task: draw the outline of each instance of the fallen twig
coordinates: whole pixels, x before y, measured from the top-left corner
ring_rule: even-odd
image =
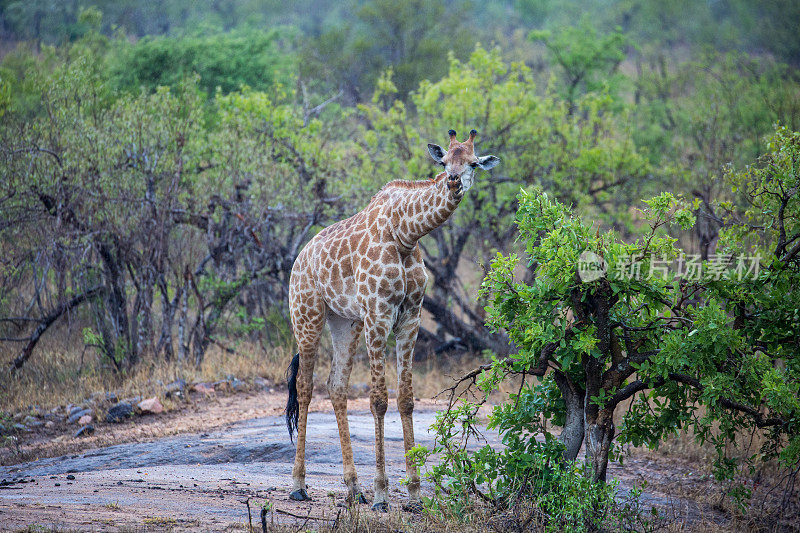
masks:
[[[294,514],[294,513],[276,508],[274,512],[285,515],[300,519],[310,520],[327,521],[324,517],[314,517],[310,515],[310,509],[309,514],[305,516],[301,515]]]

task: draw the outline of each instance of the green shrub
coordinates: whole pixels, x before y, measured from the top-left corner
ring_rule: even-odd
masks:
[[[211,96],[218,89],[226,94],[239,89],[245,85],[257,90],[270,91],[276,83],[289,84],[295,71],[294,58],[283,44],[293,37],[287,29],[272,29],[268,31],[238,30],[233,32],[179,37],[146,37],[132,45],[124,41],[119,42],[115,58],[111,58],[112,83],[121,89],[138,90],[141,86],[151,93],[158,86],[175,87],[192,74],[199,75],[199,87]]]

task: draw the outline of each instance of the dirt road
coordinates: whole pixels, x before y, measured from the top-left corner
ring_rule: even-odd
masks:
[[[35,524],[83,530],[115,530],[121,526],[169,527],[212,531],[242,527],[248,520],[246,501],[249,497],[255,525],[261,505],[266,500],[273,502],[277,520],[292,518],[281,511],[304,516],[310,512],[317,517],[336,515],[335,504],[345,497],[337,426],[333,413],[314,412],[309,415],[309,435],[307,447],[307,481],[313,503],[298,503],[287,501],[294,451],[282,416],[269,416],[244,421],[205,433],[184,435],[143,442],[120,444],[70,455],[0,467],[0,478],[17,481],[0,489],[0,522],[3,530]],[[363,488],[369,495],[374,471],[374,433],[372,416],[367,409],[351,410],[350,422],[355,461]],[[392,503],[405,502],[405,491],[398,481],[405,476],[401,425],[397,411],[391,408],[386,417],[387,473],[390,479]],[[432,445],[432,438],[426,430],[434,420],[435,408],[429,405],[416,409],[415,420],[418,443]]]
[[[326,519],[334,517],[345,495],[337,426],[327,400],[321,398],[312,403],[307,450],[307,481],[313,502],[288,501],[294,448],[289,441],[284,420],[280,415],[281,394],[229,396],[184,412],[131,424],[126,432],[111,425],[97,431],[107,435],[94,443],[96,448],[0,468],[0,530],[15,530],[32,524],[71,531],[139,531],[162,530],[223,531],[244,530],[248,521],[247,500],[251,507],[254,526],[259,522],[259,512],[264,501],[271,503],[270,521],[299,521],[291,515]],[[661,481],[661,487],[677,487],[682,483],[698,483],[690,467],[633,456],[626,461],[624,470],[611,465],[609,475],[620,478],[622,492],[644,479]],[[352,401],[350,423],[355,461],[362,486],[370,497],[374,466],[374,429],[366,398]],[[397,410],[392,404],[386,418],[387,466],[392,504],[404,503],[407,494],[399,481],[405,477],[401,426]],[[651,486],[644,500],[693,523],[700,518],[718,520],[712,510],[691,500],[671,497]],[[427,429],[433,423],[438,405],[430,401],[419,402],[414,417],[418,444],[431,445],[433,440]],[[157,429],[162,433],[180,423],[183,434],[107,446],[109,435],[116,431],[120,439],[142,440],[131,433]],[[39,454],[53,455],[50,441],[42,443]],[[498,444],[498,436],[487,432],[489,443]],[[198,431],[207,419],[207,432]]]

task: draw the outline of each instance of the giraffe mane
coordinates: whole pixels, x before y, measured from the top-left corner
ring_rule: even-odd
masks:
[[[396,179],[387,183],[377,192],[373,196],[370,201],[370,205],[380,198],[385,193],[391,190],[416,190],[431,187],[443,173],[441,173],[432,179],[412,180]]]
[[[380,190],[383,191],[391,188],[406,189],[416,189],[428,187],[432,184],[434,180],[430,179],[414,180],[409,180],[397,179],[389,182],[384,185]]]

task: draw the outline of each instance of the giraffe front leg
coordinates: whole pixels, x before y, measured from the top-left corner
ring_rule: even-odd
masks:
[[[420,479],[417,467],[408,454],[415,445],[413,422],[414,399],[412,381],[412,361],[414,349],[420,325],[420,307],[416,307],[402,311],[395,329],[398,381],[398,389],[397,404],[402,423],[404,447],[406,454],[407,485],[409,500],[403,509],[408,511],[417,512],[422,509],[420,497]]]
[[[371,379],[370,405],[375,424],[375,441],[376,473],[374,483],[374,496],[372,509],[385,512],[389,510],[388,497],[388,479],[385,472],[384,419],[388,404],[388,394],[385,377],[385,351],[386,341],[390,327],[388,320],[369,318],[365,321],[365,334],[370,363]]]
[[[327,384],[330,398],[337,420],[343,463],[344,481],[348,489],[347,503],[367,503],[366,499],[360,489],[355,468],[347,412],[347,396],[349,379],[358,342],[363,327],[362,323],[335,316],[331,316],[328,321],[332,342],[333,353],[330,373]]]

